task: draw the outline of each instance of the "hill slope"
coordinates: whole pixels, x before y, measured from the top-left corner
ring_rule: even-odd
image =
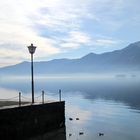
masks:
[[[121,50],[116,50],[116,51],[99,54],[91,53],[81,58],[77,59],[56,59],[49,61],[36,62],[34,63],[34,67],[35,73],[41,74],[45,74],[56,73],[56,74],[61,73],[87,73],[106,72],[112,72],[110,71],[117,72],[132,71],[136,71],[140,70],[140,41],[131,44],[125,48]],[[2,68],[0,68],[0,74],[6,74],[4,75],[12,74],[21,75],[26,74],[30,74],[30,62],[23,62],[15,65]]]

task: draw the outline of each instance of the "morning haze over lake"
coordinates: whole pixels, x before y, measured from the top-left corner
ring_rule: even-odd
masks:
[[[124,0],[113,1],[111,0],[98,1],[94,0],[80,0],[74,1],[58,0],[46,1],[48,0],[36,1],[31,0],[17,1],[18,0],[10,1],[6,0],[1,2],[0,21],[1,30],[0,28],[0,117],[7,108],[26,108],[26,104],[33,111],[33,115],[27,115],[27,122],[20,118],[19,114],[19,123],[26,126],[30,125],[34,131],[28,130],[27,137],[22,139],[31,140],[102,140],[140,140],[140,47],[140,15],[139,0],[128,1]],[[35,112],[39,112],[41,108],[37,110],[34,109],[38,104],[42,106],[51,103],[63,103],[60,101],[65,101],[65,107],[64,111],[56,109],[55,113],[51,115],[52,122],[47,124],[45,119],[50,115],[43,116],[41,112],[35,116]],[[7,131],[6,140],[15,140],[17,135],[18,137],[26,132],[22,132],[23,128],[15,122],[11,122],[5,125],[3,120],[0,129]],[[9,130],[19,132],[14,136],[8,133],[8,129],[14,124],[14,128]],[[65,114],[65,119],[60,123],[58,119],[61,111]],[[58,122],[59,128],[52,129]],[[37,130],[38,124],[43,127]],[[3,136],[2,132],[0,132],[0,136]],[[0,119],[6,120],[6,117]],[[33,132],[32,136],[29,131]]]

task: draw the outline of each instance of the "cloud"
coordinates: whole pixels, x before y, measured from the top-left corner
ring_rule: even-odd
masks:
[[[108,36],[112,35],[111,32],[116,32],[125,26],[131,19],[135,19],[134,22],[139,22],[139,8],[134,2],[138,4],[138,0],[134,0],[133,2],[127,2],[126,4],[126,0],[119,0],[115,1],[109,0],[100,1],[96,0],[73,0],[69,1],[65,0],[40,0],[23,0],[25,1],[17,0],[3,0],[5,1],[0,0],[1,3],[0,8],[1,9],[0,14],[0,55],[1,53],[0,59],[1,61],[7,58],[11,58],[8,62],[15,60],[15,62],[25,60],[27,60],[27,50],[26,46],[30,45],[32,43],[38,47],[36,53],[36,58],[39,59],[48,57],[54,54],[59,54],[65,51],[69,51],[71,49],[75,49],[79,48],[83,46],[89,46],[95,43],[97,46],[110,45],[108,46],[115,45],[117,38],[116,40],[112,39],[101,38],[94,37],[98,34]],[[133,11],[129,9],[134,9]],[[135,25],[135,23],[132,24]]]
[[[89,35],[83,32],[77,31],[70,31],[67,36],[60,39],[61,40],[60,47],[65,48],[71,48],[75,49],[81,47],[83,45],[88,45],[91,41],[91,39]]]
[[[86,42],[86,45],[89,41],[90,43],[90,36],[89,38],[88,34],[82,32],[76,31],[72,31],[68,34],[70,34],[70,38],[69,41],[73,41],[78,43],[85,44]]]
[[[76,43],[72,43],[68,42],[66,43],[62,43],[60,46],[63,48],[71,48],[76,49],[80,47],[80,44]]]
[[[60,52],[59,48],[55,47],[56,42],[52,39],[40,36],[37,31],[32,28],[33,23],[31,17],[34,13],[36,13],[39,7],[38,3],[36,3],[36,1],[34,6],[32,6],[34,2],[30,0],[28,2],[26,1],[25,0],[23,4],[21,1],[14,0],[11,2],[8,0],[4,1],[1,1],[1,7],[0,5],[1,10],[0,15],[0,27],[1,25],[0,32],[0,59],[1,61],[5,59],[7,62],[9,58],[9,64],[11,61],[11,65],[15,60],[15,62],[27,59],[27,50],[26,46],[31,44],[29,43],[33,43],[38,46],[36,54],[36,57],[41,57],[48,56],[52,54],[55,54]]]
[[[26,53],[27,53],[26,49],[25,49],[28,44],[29,46],[31,42],[38,46],[36,53],[36,58],[51,56],[49,55],[60,53],[63,51],[57,46],[61,46],[66,48],[70,48],[70,46],[72,46],[71,48],[78,46],[82,43],[86,43],[87,38],[82,34],[79,33],[81,32],[71,32],[71,30],[76,30],[80,28],[80,22],[82,17],[86,15],[86,10],[85,6],[81,6],[83,7],[83,12],[81,13],[80,6],[78,9],[79,2],[68,2],[64,0],[58,0],[48,1],[44,0],[40,1],[29,0],[21,1],[13,0],[12,2],[8,0],[4,0],[6,1],[0,1],[1,3],[0,22],[0,26],[3,28],[0,28],[0,51],[1,53],[0,60],[7,58],[12,58],[15,60],[22,61],[20,60],[24,59],[26,60],[27,56]],[[47,30],[50,30],[52,32],[58,31],[59,32],[68,32],[69,40],[62,44],[62,42],[58,40],[54,40],[54,39],[50,34],[49,37],[41,35],[41,31],[37,28],[33,28],[37,26],[34,25],[37,25],[44,26],[47,34]],[[9,64],[10,62],[12,60],[9,60]],[[57,43],[61,43],[60,45]]]
[[[43,3],[44,7],[40,8],[38,12],[38,15],[40,16],[34,16],[36,17],[40,17],[37,19],[37,23],[45,26],[50,28],[51,30],[63,32],[65,31],[78,29],[80,28],[80,24],[82,21],[82,19],[89,15],[88,6],[87,7],[87,2],[81,0],[75,1],[74,1],[59,0],[54,3],[50,3],[50,5]],[[84,3],[81,3],[82,2]]]
[[[104,39],[97,39],[95,42],[96,45],[101,46],[110,46],[118,44],[119,41],[118,40]]]

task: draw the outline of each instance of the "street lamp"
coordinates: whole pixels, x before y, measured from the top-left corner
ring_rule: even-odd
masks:
[[[35,45],[34,47],[32,43],[31,46],[28,46],[29,53],[31,54],[31,76],[32,82],[31,80],[32,90],[32,105],[34,102],[34,81],[33,68],[33,55],[35,52],[36,48]]]

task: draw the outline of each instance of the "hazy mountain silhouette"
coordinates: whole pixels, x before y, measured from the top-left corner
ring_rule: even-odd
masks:
[[[135,71],[139,71],[140,69],[140,41],[131,44],[125,48],[123,49],[110,52],[108,52],[100,54],[90,53],[83,57],[78,59],[56,59],[49,61],[34,62],[34,69],[35,73],[41,74],[45,74],[56,73],[56,74],[63,73],[88,73],[107,72],[112,72],[110,71],[116,72]],[[24,62],[11,66],[0,68],[0,74],[15,74],[17,75],[30,74],[30,62]]]

